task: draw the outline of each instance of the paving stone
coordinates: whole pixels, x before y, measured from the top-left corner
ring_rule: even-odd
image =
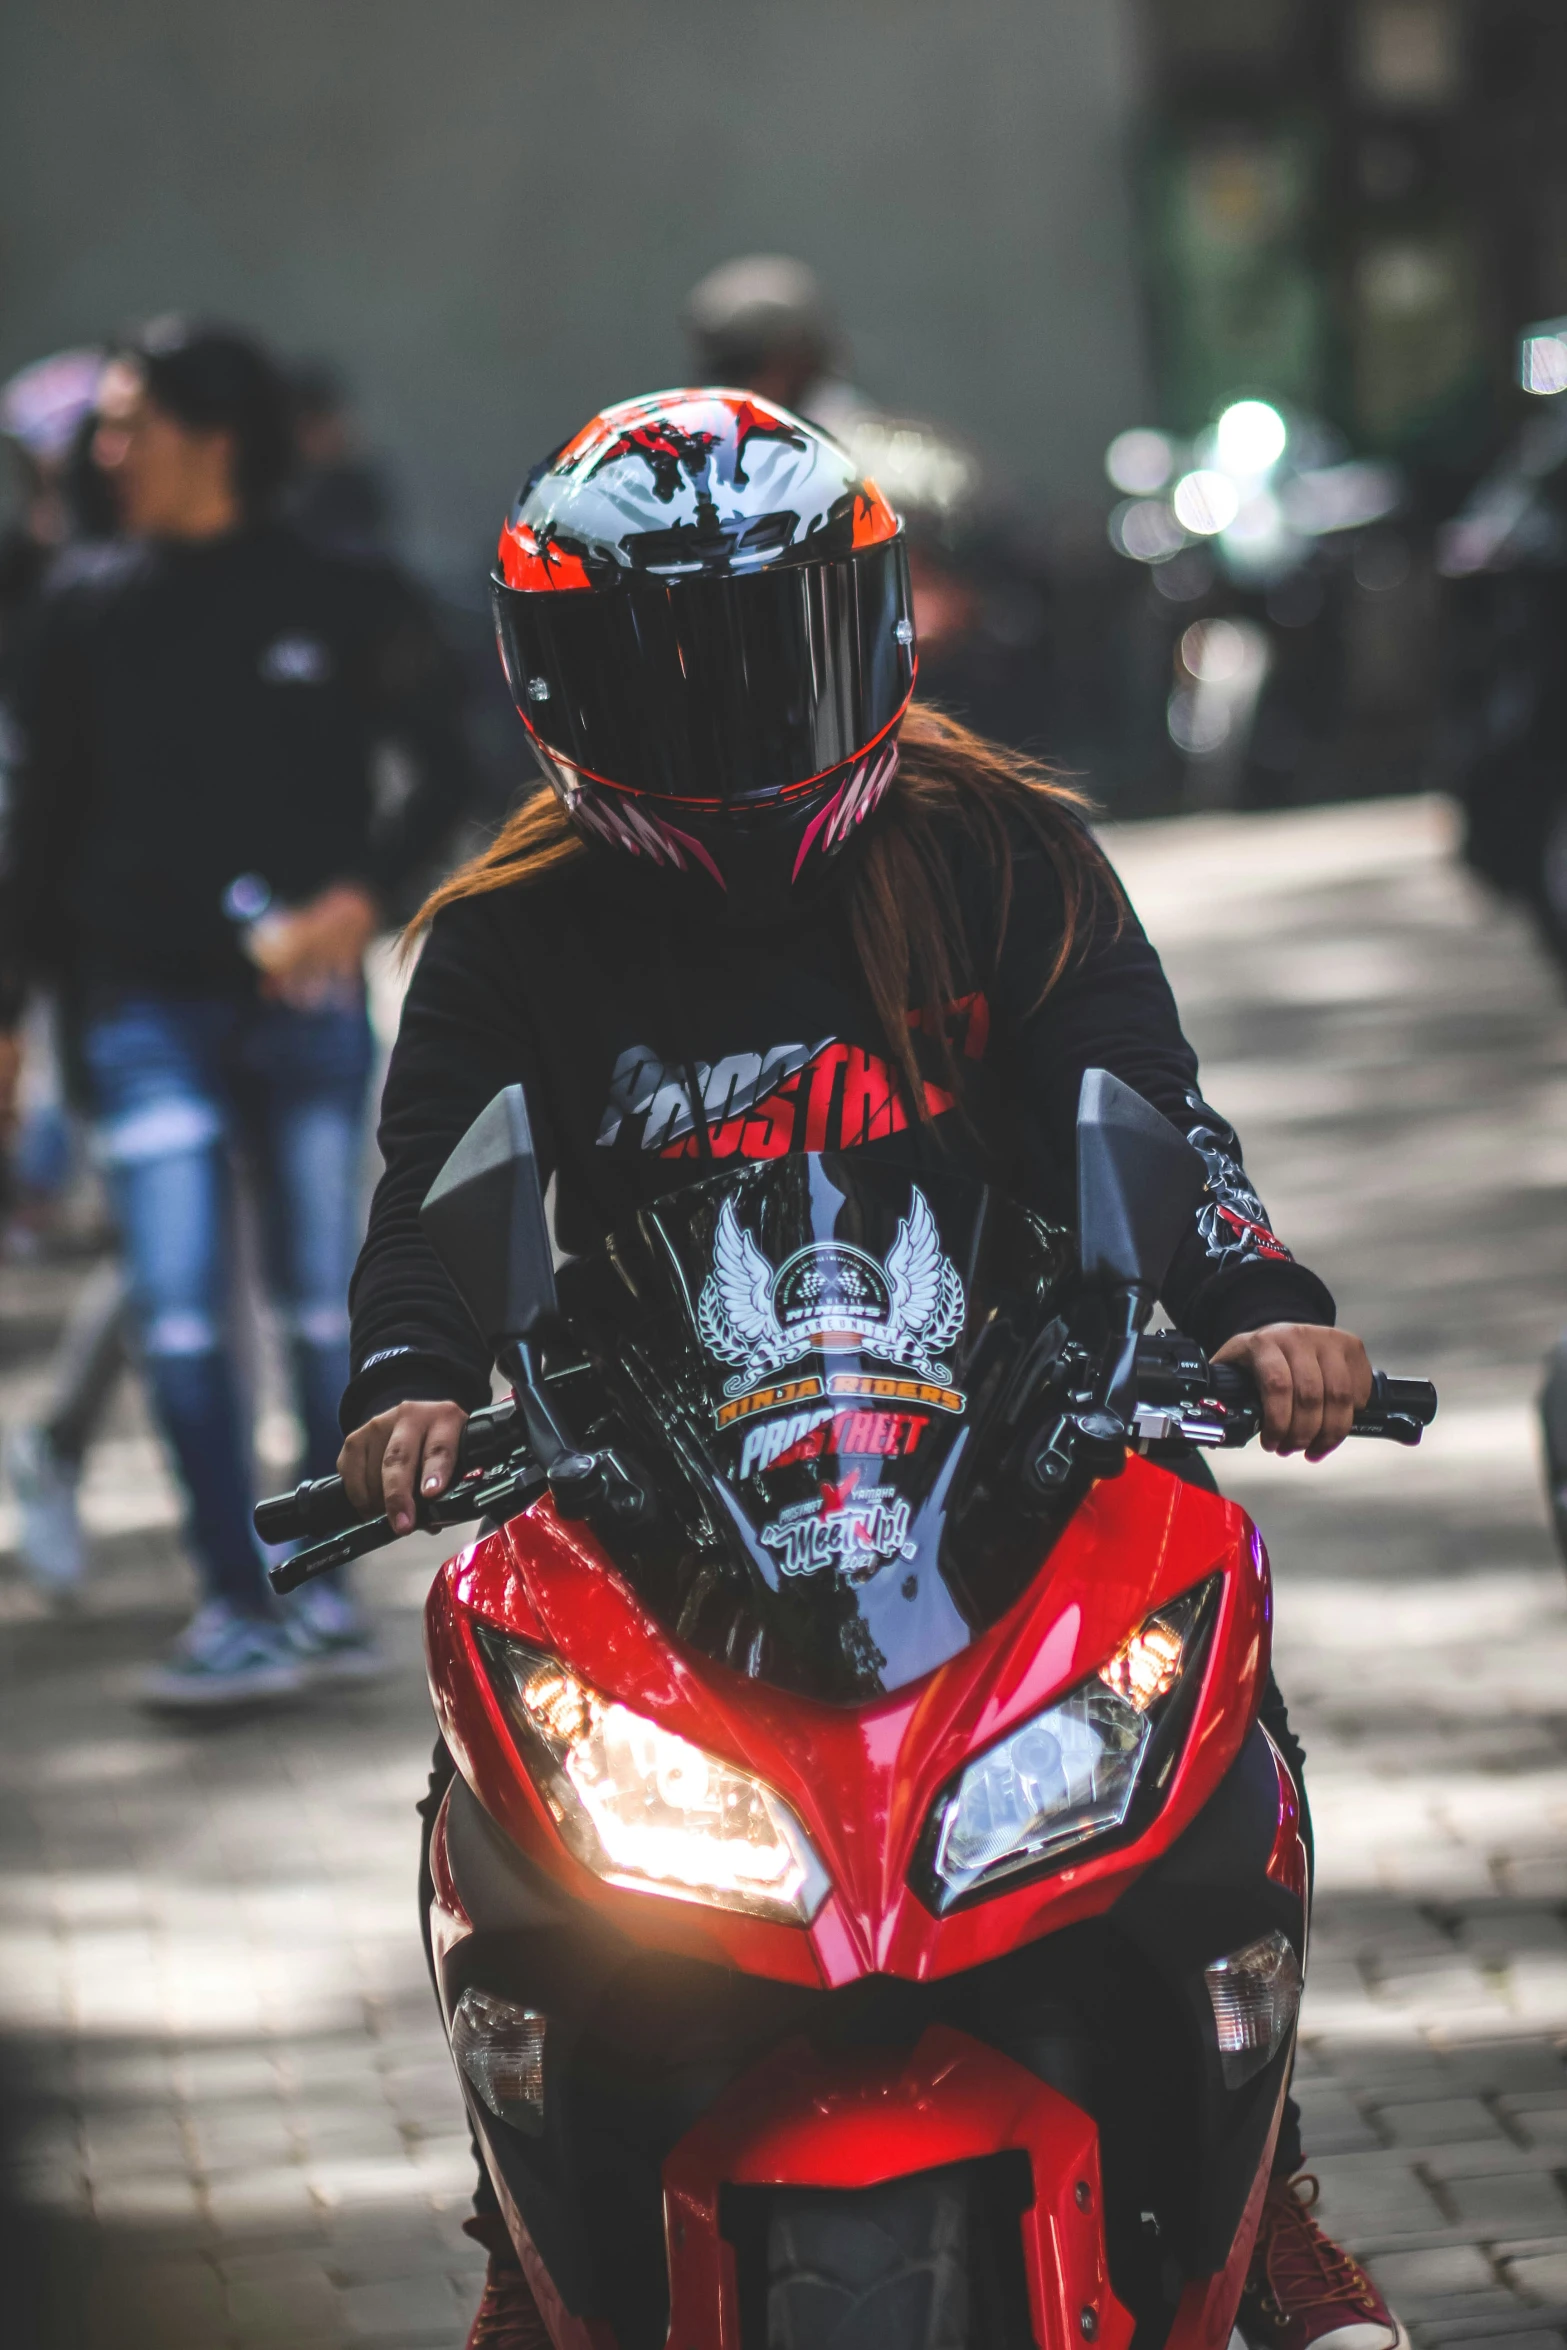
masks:
[[[1334,2080],[1303,2080],[1298,2068],[1291,2089],[1302,2110],[1303,2143],[1309,2161],[1328,2154],[1374,2148],[1380,2143],[1377,2133],[1366,2120],[1347,2091]]]
[[[432,2275],[345,2287],[342,2298],[351,2328],[360,2338],[380,2344],[400,2343],[423,2332],[456,2325],[459,2304],[450,2280],[444,2272]]]
[[[1427,2327],[1421,2329],[1421,2339],[1440,2342],[1445,2350],[1493,2350],[1499,2339],[1505,2339],[1506,2350],[1561,2350],[1567,2336],[1561,2331],[1542,2329],[1537,2325],[1525,2322],[1515,2327],[1509,2326],[1504,2337],[1495,2332],[1478,2334]]]
[[[1560,2048],[1553,2040],[1520,2040],[1500,2042],[1494,2040],[1473,2048],[1457,2047],[1448,2049],[1445,2062],[1456,2087],[1481,2093],[1503,2092],[1501,2102],[1505,2108],[1508,2094],[1549,2094],[1557,2091],[1567,2098],[1567,2071]]]
[[[1431,2099],[1417,2103],[1378,2104],[1373,2109],[1377,2123],[1391,2141],[1403,2147],[1421,2147],[1496,2138],[1504,2135],[1495,2117],[1477,2097]]]
[[[1455,2297],[1490,2296],[1496,2292],[1496,2276],[1482,2251],[1476,2245],[1451,2245],[1435,2249],[1385,2254],[1371,2263],[1380,2286],[1402,2313],[1422,2310]]]
[[[1440,2229],[1444,2224],[1443,2212],[1407,2157],[1383,2151],[1374,2155],[1357,2153],[1312,2157],[1312,2167],[1320,2179],[1321,2193],[1317,2214],[1325,2227],[1351,2232],[1357,2239]]]
[[[1421,2149],[1417,2159],[1422,2176],[1438,2181],[1454,2178],[1513,2175],[1520,2177],[1553,2170],[1562,2160],[1559,2149],[1521,2145],[1515,2137]]]
[[[1567,2242],[1553,2251],[1507,2259],[1502,2266],[1507,2280],[1515,2289],[1537,2303],[1567,2305]]]
[[[228,2280],[226,2298],[226,2319],[247,2342],[274,2339],[290,2342],[298,2338],[340,2339],[349,2327],[341,2297],[321,2267],[310,2268],[289,2263]]]
[[[1501,2095],[1497,2103],[1510,2128],[1526,2144],[1567,2148],[1567,2090],[1551,2093]]]
[[[1452,2178],[1444,2183],[1441,2199],[1450,2206],[1455,2219],[1491,2233],[1504,2228],[1511,2234],[1567,2229],[1567,2203],[1553,2174],[1539,2173],[1509,2173]]]

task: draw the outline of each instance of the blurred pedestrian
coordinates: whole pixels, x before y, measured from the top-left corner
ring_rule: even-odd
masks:
[[[363,449],[350,395],[339,373],[324,361],[311,361],[295,366],[290,375],[293,410],[294,465],[282,508],[286,519],[310,542],[331,552],[389,554],[393,536],[394,502],[385,472]]]
[[[23,368],[0,389],[0,438],[9,450],[21,495],[14,519],[0,539],[0,698],[26,668],[28,636],[47,602],[45,590],[114,530],[113,504],[89,454],[105,354],[89,347],[64,350]],[[111,1264],[89,1283],[73,1313],[52,1367],[48,1401],[38,1420],[7,1429],[3,1458],[19,1513],[18,1552],[27,1575],[54,1601],[73,1597],[85,1565],[75,1496],[84,1450],[114,1391],[124,1360],[126,1305],[123,1278]],[[43,1246],[79,1166],[83,1088],[69,1005],[41,995],[35,1006],[25,1055],[31,1100],[17,1117],[9,1156],[16,1201],[6,1235],[8,1248]],[[8,1066],[0,1080],[0,1098],[20,1099],[17,1040],[0,1035]],[[0,824],[9,804],[13,744],[0,718]]]
[[[18,496],[14,515],[0,536],[0,833],[9,829],[16,747],[3,715],[7,684],[18,670],[46,576],[66,545],[82,536],[83,438],[90,430],[103,353],[91,348],[58,352],[17,372],[0,389],[0,440],[8,454]],[[21,1049],[19,1038],[0,1033],[0,1204],[9,1209],[12,1183],[19,1178],[26,1191],[47,1190],[68,1148],[63,1115],[53,1099],[46,1100],[23,1133],[16,1131]]]
[[[63,350],[21,369],[0,388],[0,438],[9,454],[19,493],[17,510],[0,536],[0,681],[18,646],[18,636],[44,578],[62,548],[85,537],[107,535],[113,517],[87,451],[104,354],[94,347]]]
[[[0,922],[0,1026],[13,1027],[31,982],[54,976],[79,999],[98,1134],[128,1257],[148,1387],[183,1486],[203,1603],[146,1694],[166,1706],[207,1707],[294,1692],[310,1677],[365,1672],[376,1660],[348,1595],[330,1586],[285,1618],[274,1610],[250,1527],[250,1450],[228,1321],[229,1152],[242,1153],[258,1193],[269,1280],[285,1331],[310,1475],[327,1472],[337,1451],[336,1400],[346,1371],[346,1279],[354,1248],[364,1098],[371,1057],[361,964],[387,898],[448,830],[466,792],[467,762],[452,671],[420,598],[389,563],[322,552],[274,517],[291,456],[290,394],[276,366],[241,334],[165,320],[112,354],[99,390],[95,457],[113,488],[126,540],[51,596],[15,698],[22,752]],[[396,742],[413,778],[394,818],[376,813],[370,770],[378,745]]]

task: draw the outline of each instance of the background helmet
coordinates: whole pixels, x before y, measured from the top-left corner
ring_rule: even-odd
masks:
[[[787,410],[740,392],[698,389],[664,393],[606,410],[532,475],[502,531],[493,592],[502,662],[541,768],[580,829],[628,853],[701,880],[719,910],[749,918],[785,910],[816,882],[884,794],[896,768],[896,731],[912,692],[916,665],[907,563],[899,520],[845,450]]]

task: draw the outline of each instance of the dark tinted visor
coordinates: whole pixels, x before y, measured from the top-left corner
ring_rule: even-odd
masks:
[[[722,806],[770,799],[850,760],[895,720],[911,692],[915,665],[907,562],[901,537],[834,560],[769,567],[743,578],[630,581],[599,590],[520,591],[492,582],[503,661],[519,709],[544,745],[584,773],[626,788]]]

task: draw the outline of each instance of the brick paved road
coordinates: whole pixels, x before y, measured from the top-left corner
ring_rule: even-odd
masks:
[[[1567,1593],[1543,1528],[1528,1407],[1539,1358],[1567,1310],[1567,1030],[1551,980],[1516,927],[1478,903],[1450,868],[1442,811],[1412,803],[1144,829],[1116,847],[1180,988],[1213,1097],[1237,1119],[1269,1205],[1389,1367],[1433,1372],[1443,1387],[1443,1419],[1417,1456],[1364,1447],[1320,1470],[1236,1461],[1225,1482],[1263,1521],[1279,1575],[1279,1672],[1309,1746],[1322,1863],[1301,2080],[1327,2217],[1371,2259],[1426,2345],[1508,2336],[1511,2350],[1567,2340]],[[89,1510],[97,1538],[91,1605],[76,1625],[49,1624],[1,1561],[0,2002],[24,2249],[43,2270],[39,2338],[51,2350],[335,2350],[349,2344],[437,2350],[460,2340],[477,2263],[458,2231],[466,2169],[458,2102],[432,2018],[410,1913],[411,1799],[429,1732],[417,1661],[417,1608],[431,1560],[391,1558],[370,1578],[396,1667],[386,1687],[199,1735],[148,1725],[130,1701],[137,1663],[179,1622],[187,1585],[170,1548],[171,1509],[132,1397],[96,1461]],[[69,1275],[5,1272],[0,1402],[25,1399]]]

